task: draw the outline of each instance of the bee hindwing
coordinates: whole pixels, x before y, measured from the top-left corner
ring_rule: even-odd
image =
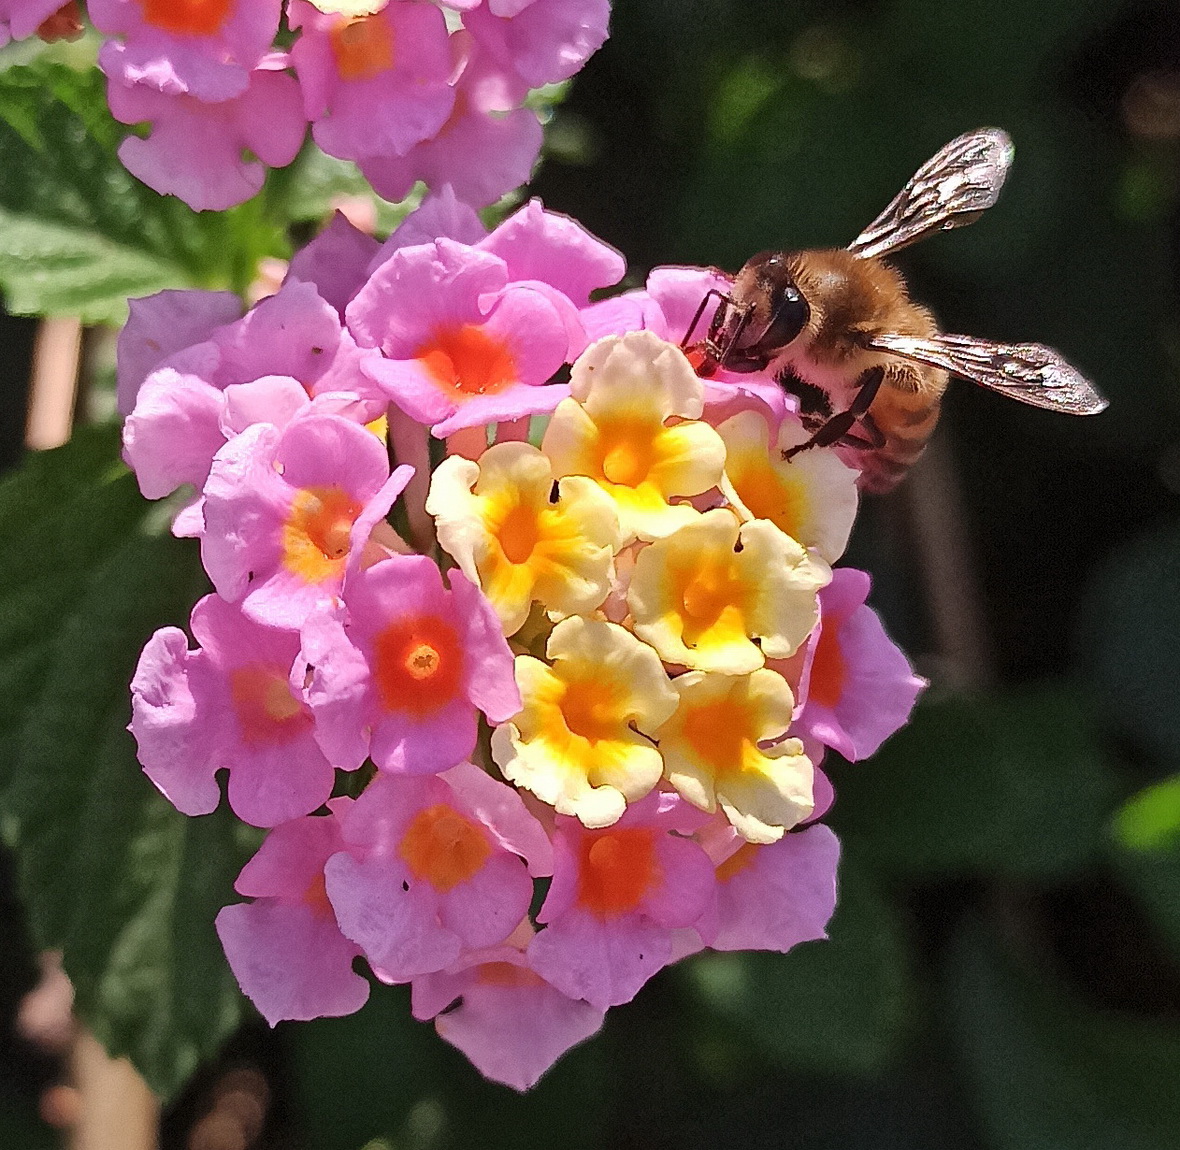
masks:
[[[1018,400],[1041,408],[1079,415],[1098,413],[1106,408],[1107,402],[1089,380],[1051,348],[1035,343],[1007,344],[962,335],[938,334],[925,338],[884,334],[873,336],[867,346],[910,360],[940,368]]]

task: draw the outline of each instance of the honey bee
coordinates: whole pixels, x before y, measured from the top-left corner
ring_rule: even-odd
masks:
[[[910,300],[903,277],[882,258],[933,233],[971,223],[997,199],[1014,155],[1010,137],[999,129],[980,129],[954,139],[922,166],[892,202],[847,249],[759,253],[750,259],[733,278],[730,293],[713,290],[706,294],[683,341],[706,377],[721,369],[739,373],[770,371],[783,389],[798,398],[800,415],[811,438],[786,452],[785,459],[814,446],[846,447],[861,470],[860,487],[877,494],[892,489],[924,450],[937,422],[941,398],[950,375],[960,376],[1033,406],[1080,415],[1101,412],[1108,404],[1089,381],[1052,349],[1035,343],[1010,344],[940,332],[929,310]],[[691,335],[714,297],[718,301],[704,340],[690,346]]]

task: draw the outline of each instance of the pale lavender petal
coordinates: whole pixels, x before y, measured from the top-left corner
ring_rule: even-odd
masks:
[[[404,867],[384,858],[356,859],[344,852],[329,859],[325,868],[327,891],[342,932],[359,945],[381,978],[386,981],[403,982],[421,974],[443,969],[458,959],[462,944],[456,934],[440,925],[435,912],[436,896],[429,884],[410,880]]]
[[[718,932],[709,944],[716,950],[764,949],[785,952],[804,940],[826,938],[826,927],[836,904],[836,873],[840,845],[829,827],[815,824],[802,831],[787,834],[775,844],[744,848],[754,853],[749,864],[718,885]]]
[[[177,351],[205,340],[219,327],[240,318],[242,307],[241,299],[233,292],[186,289],[162,291],[151,296],[128,300],[130,314],[117,340],[117,405],[120,413],[126,415],[132,410],[139,387],[151,371]]]
[[[192,657],[184,633],[175,627],[156,631],[144,648],[131,684],[132,704],[131,730],[137,742],[137,755],[146,775],[175,807],[186,815],[207,814],[216,808],[221,796],[215,777],[216,765],[209,728],[210,715],[194,696],[187,674]]]
[[[306,906],[261,902],[224,907],[216,917],[216,927],[228,960],[240,986],[271,1026],[284,1019],[301,1020],[348,1015],[361,1008],[369,996],[368,982],[352,971],[352,962],[360,950],[341,934],[334,921],[318,917]]]
[[[576,909],[538,933],[528,948],[529,966],[569,997],[584,999],[600,1009],[629,1002],[648,980],[669,962],[671,955],[671,939],[667,930],[638,917],[618,918],[607,923]]]
[[[520,1091],[529,1090],[563,1053],[600,1030],[605,1012],[583,1001],[573,1000],[524,968],[517,979],[506,977],[506,966],[524,962],[519,952],[503,947],[481,952],[487,962],[448,972],[421,976],[413,981],[413,1014],[422,1021],[436,1016],[436,1028],[440,1036],[463,1052],[484,1076]],[[462,999],[455,1009],[442,1013],[455,1000]]]
[[[380,251],[381,245],[377,239],[355,227],[341,211],[335,211],[329,223],[319,234],[292,257],[285,282],[295,280],[313,284],[319,295],[343,317],[346,306],[366,280],[369,266]]]

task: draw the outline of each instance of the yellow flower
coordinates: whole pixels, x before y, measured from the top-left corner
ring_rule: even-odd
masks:
[[[556,624],[546,651],[552,665],[527,655],[516,656],[516,680],[524,702],[521,713],[492,732],[492,757],[508,781],[529,790],[562,814],[575,815],[587,828],[609,827],[623,815],[627,802],[637,801],[654,788],[663,773],[663,760],[648,734],[672,715],[678,699],[655,652],[617,625],[574,616]]]
[[[720,485],[726,497],[744,519],[766,519],[804,546],[815,549],[829,564],[835,562],[845,550],[857,510],[857,472],[843,463],[831,449],[812,448],[785,461],[782,452],[807,440],[810,435],[798,420],[789,416],[783,421],[774,449],[768,445],[769,429],[765,419],[755,411],[745,411],[727,420],[717,428],[727,450],[725,473]]]
[[[490,447],[476,462],[455,456],[447,459],[435,470],[425,510],[435,517],[439,542],[455,559],[465,574],[479,585],[500,617],[504,633],[510,636],[523,627],[533,600],[540,602],[553,618],[595,610],[610,590],[613,554],[621,540],[613,503],[592,480],[574,476],[559,480],[556,498],[552,499],[554,475],[543,453],[526,443],[511,442]]]
[[[674,716],[656,731],[668,781],[688,802],[712,814],[719,803],[731,824],[751,843],[772,843],[813,811],[813,766],[798,739],[782,739],[792,718],[793,696],[786,682],[773,671],[762,669],[740,677],[689,671],[671,681],[681,700]],[[764,750],[759,743],[779,739]]]
[[[628,594],[635,633],[654,647],[665,661],[694,669],[734,675],[746,674],[763,666],[766,657],[783,658],[790,656],[813,628],[818,618],[817,591],[831,580],[830,567],[765,519],[741,524],[729,509],[713,509],[668,537],[651,543],[638,554]]]
[[[596,341],[572,366],[570,398],[557,405],[541,445],[557,476],[580,475],[593,479],[616,503],[624,540],[661,538],[693,519],[696,513],[690,505],[670,501],[702,494],[719,484],[725,457],[724,445],[712,426],[697,421],[703,409],[703,386],[680,349],[643,330]]]

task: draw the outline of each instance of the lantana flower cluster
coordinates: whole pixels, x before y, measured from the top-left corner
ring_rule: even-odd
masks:
[[[244,314],[226,293],[171,292],[135,302],[119,346],[126,457],[149,498],[188,490],[173,530],[197,538],[214,591],[195,605],[189,631],[165,627],[147,643],[133,683],[133,729],[146,775],[186,815],[212,812],[224,791],[236,816],[269,832],[235,884],[244,901],[221,910],[216,928],[241,987],[270,1022],[355,1012],[370,994],[358,957],[381,982],[411,984],[413,1009],[489,1077],[523,1090],[665,966],[699,949],[784,951],[823,934],[836,900],[837,840],[817,819],[832,800],[820,763],[826,748],[863,759],[905,720],[922,684],[867,605],[868,575],[837,567],[857,510],[857,473],[824,448],[782,457],[807,434],[771,379],[699,377],[679,344],[715,273],[693,268],[657,268],[642,290],[591,303],[624,275],[623,259],[572,221],[531,202],[487,235],[471,211],[447,194],[429,199],[383,246],[338,219],[294,261],[285,284]]]
[[[158,192],[176,195],[197,210],[222,210],[249,199],[260,189],[267,169],[291,164],[310,130],[315,143],[328,155],[355,162],[376,192],[389,200],[403,200],[420,179],[432,187],[450,185],[461,200],[483,207],[527,181],[541,146],[542,126],[525,101],[529,91],[569,79],[606,40],[610,0],[86,0],[87,14],[104,40],[99,54],[111,112],[122,124],[147,127],[127,136],[118,153],[128,170]],[[73,0],[0,0],[0,41],[40,33],[48,39],[83,27]]]

